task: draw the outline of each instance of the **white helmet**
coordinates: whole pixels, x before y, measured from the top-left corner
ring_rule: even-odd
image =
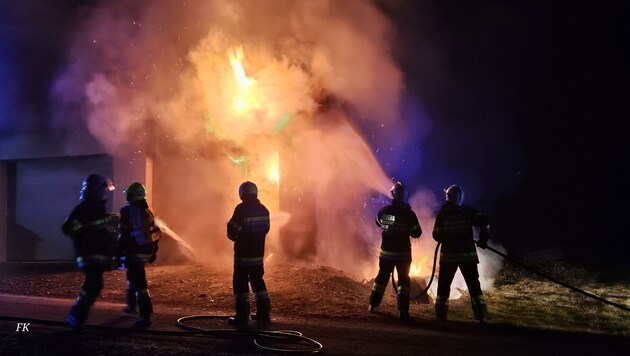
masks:
[[[449,202],[453,203],[459,206],[463,205],[464,199],[464,191],[457,185],[452,185],[450,186],[444,190],[445,194],[446,201]]]
[[[401,202],[405,204],[408,204],[408,198],[409,194],[406,188],[401,182],[396,182],[398,183],[394,184],[390,190],[391,195],[394,201]]]

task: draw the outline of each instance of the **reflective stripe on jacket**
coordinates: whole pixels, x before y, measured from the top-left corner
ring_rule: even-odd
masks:
[[[249,199],[237,205],[232,216],[227,224],[227,237],[234,242],[235,263],[243,265],[258,265],[263,263],[265,240],[266,235],[270,229],[269,210],[257,199]]]

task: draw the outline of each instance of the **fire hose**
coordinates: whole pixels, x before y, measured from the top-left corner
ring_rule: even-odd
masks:
[[[434,256],[432,271],[429,282],[428,281],[426,288],[417,296],[419,297],[427,293],[431,285],[435,275],[437,256],[441,243],[438,242],[435,249]],[[395,280],[393,270],[391,274],[391,279],[392,285],[395,291],[397,290],[397,284]]]
[[[506,260],[532,273],[547,279],[550,281],[567,288],[575,292],[580,293],[586,296],[601,302],[623,310],[630,312],[630,308],[624,305],[610,301],[606,299],[583,290],[564,282],[549,276],[512,258],[490,246],[484,248],[502,257]],[[419,295],[420,296],[424,295],[429,289],[434,278],[438,251],[442,243],[438,243],[436,246],[432,271],[430,279],[426,287]],[[392,285],[395,291],[397,289],[396,280],[395,282],[393,270],[391,276]]]
[[[229,328],[227,329],[208,329],[195,326],[185,323],[185,321],[196,319],[222,319],[227,320],[229,316],[211,315],[192,315],[182,317],[178,319],[176,325],[181,328],[193,333],[201,333],[206,335],[221,336],[245,336],[254,337],[253,342],[258,349],[276,352],[287,353],[316,353],[323,350],[323,345],[316,340],[303,336],[301,332],[290,330],[281,330],[273,331],[249,329],[250,328],[236,329]],[[287,342],[291,342],[295,344],[309,345],[313,348],[307,349],[299,349],[277,348],[263,345],[260,340],[264,339]]]
[[[301,332],[290,330],[279,330],[275,331],[244,328],[208,329],[190,325],[185,323],[185,321],[195,319],[227,319],[229,316],[209,315],[193,315],[180,317],[177,321],[175,325],[187,331],[152,330],[146,329],[135,329],[89,325],[90,329],[124,334],[133,333],[147,335],[176,336],[202,336],[227,337],[248,337],[253,338],[254,345],[259,349],[269,351],[284,353],[317,353],[323,351],[323,345],[319,342],[315,340],[304,336]],[[8,316],[0,316],[0,320],[55,326],[67,326],[65,322],[60,321]],[[270,342],[295,345],[295,348],[284,348],[265,346]],[[263,342],[260,340],[268,340]]]

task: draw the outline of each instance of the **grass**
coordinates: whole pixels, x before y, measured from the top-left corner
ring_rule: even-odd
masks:
[[[579,332],[600,333],[630,336],[630,312],[608,305],[537,276],[507,265],[501,272],[496,281],[496,288],[486,293],[488,305],[492,322],[509,324],[521,327]],[[626,280],[611,284],[602,284],[597,282],[594,276],[582,269],[560,264],[539,266],[540,270],[545,274],[593,294],[603,297],[613,302],[630,307],[630,281]]]

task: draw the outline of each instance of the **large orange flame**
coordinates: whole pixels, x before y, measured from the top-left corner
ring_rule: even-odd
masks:
[[[269,174],[268,176],[269,180],[272,184],[279,185],[280,183],[279,159],[279,157],[278,153],[274,153],[271,157],[268,164],[268,170]]]
[[[232,107],[236,114],[242,114],[256,105],[255,99],[254,86],[257,82],[255,80],[247,77],[242,63],[244,56],[242,45],[231,49],[228,54],[229,60],[233,70],[237,86],[237,91],[234,98]]]

